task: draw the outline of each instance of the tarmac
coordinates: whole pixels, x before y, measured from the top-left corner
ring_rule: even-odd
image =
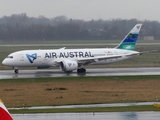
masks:
[[[59,69],[44,69],[38,70],[40,69],[34,70],[19,70],[19,74],[15,74],[14,71],[15,70],[1,70],[0,73],[0,79],[6,79],[23,78],[35,78],[52,77],[68,77],[75,76],[73,77],[84,76],[130,76],[147,75],[160,75],[160,68],[158,67],[153,67],[149,68],[145,67],[147,68],[109,68],[91,69],[87,69],[87,72],[83,74],[79,74],[75,71],[68,73],[64,72]]]

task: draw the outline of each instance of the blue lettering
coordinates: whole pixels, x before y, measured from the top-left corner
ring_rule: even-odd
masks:
[[[79,52],[79,57],[84,57],[83,54],[83,52]]]
[[[57,58],[57,54],[54,52],[52,52],[52,58]]]
[[[60,52],[58,56],[56,52],[46,53],[45,54],[45,58],[58,58],[59,55],[59,58],[70,58],[68,57],[72,58],[77,57],[83,58],[88,57],[94,57],[91,52],[85,52],[79,51],[81,52]]]
[[[73,58],[74,56],[73,52],[70,52],[70,57]]]
[[[49,54],[47,52],[45,55],[45,58],[50,58]]]
[[[85,57],[90,57],[88,53],[86,51],[85,53]]]
[[[67,52],[66,54],[64,51],[64,55],[66,59],[67,58],[69,57],[69,53]]]
[[[77,53],[79,52],[74,52],[76,57],[78,57]]]
[[[59,58],[64,58],[63,52],[62,54],[61,52]]]
[[[90,51],[89,54],[90,57],[94,57],[91,53]]]

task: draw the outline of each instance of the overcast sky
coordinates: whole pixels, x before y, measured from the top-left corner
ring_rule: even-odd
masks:
[[[144,19],[151,20],[155,20],[160,21],[160,0],[0,0],[0,17],[3,17],[4,15],[9,16],[13,14],[16,14],[25,13],[30,17],[37,17],[41,15],[42,15],[48,18],[54,18],[54,17],[63,15],[69,18],[78,19],[88,20],[95,19],[95,20],[100,19],[104,19],[104,20],[121,18],[124,19],[130,19],[135,18],[141,20],[146,20]]]

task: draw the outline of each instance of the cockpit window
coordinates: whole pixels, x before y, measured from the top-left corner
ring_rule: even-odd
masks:
[[[13,56],[7,56],[7,58],[13,58]]]

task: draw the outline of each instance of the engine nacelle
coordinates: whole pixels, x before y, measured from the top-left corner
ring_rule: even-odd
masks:
[[[61,62],[60,65],[61,70],[68,72],[71,71],[76,70],[78,67],[78,63],[75,61],[69,60],[65,60]]]

